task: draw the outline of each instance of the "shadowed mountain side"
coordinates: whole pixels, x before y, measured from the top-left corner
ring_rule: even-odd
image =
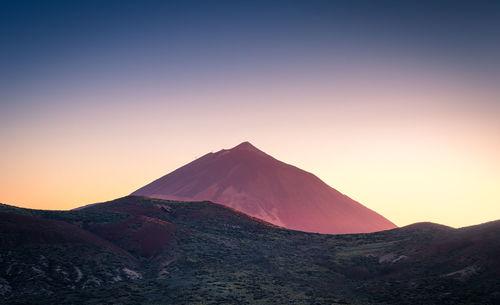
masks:
[[[70,212],[62,212],[21,209],[0,204],[0,295],[2,304],[41,304],[37,296],[43,296],[49,294],[56,294],[66,290],[77,291],[105,285],[109,285],[124,280],[130,280],[128,273],[138,269],[138,259],[125,250],[111,242],[85,230],[82,226],[85,219]],[[31,301],[17,301],[20,296],[34,297]]]
[[[498,258],[500,254],[500,221],[459,229],[428,223],[420,223],[402,228],[367,234],[325,235],[283,229],[224,206],[208,202],[183,202],[128,196],[110,202],[95,204],[79,211],[54,211],[32,210],[0,205],[0,291],[4,304],[157,304],[161,303],[178,304],[204,303],[209,304],[478,304],[499,304],[500,264]]]
[[[249,143],[245,142],[229,150],[222,150],[216,153],[210,153],[170,173],[132,193],[134,195],[165,199],[192,201],[208,201],[217,202],[279,226],[308,232],[331,233],[355,233],[381,231],[397,227],[382,216],[335,190],[312,174],[291,165],[281,162],[259,150]]]
[[[80,244],[91,245],[95,247],[102,247],[108,250],[132,259],[135,259],[130,254],[114,244],[91,233],[74,224],[59,220],[53,219],[46,219],[28,215],[22,215],[0,212],[0,247],[5,248],[23,246],[29,244],[45,244],[49,245],[56,244]]]

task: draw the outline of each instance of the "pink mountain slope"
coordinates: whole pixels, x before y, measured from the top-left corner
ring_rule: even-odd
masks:
[[[222,204],[277,225],[297,230],[330,234],[371,232],[396,228],[394,224],[382,216],[335,190],[312,174],[275,159],[261,151],[247,141],[231,149],[208,154],[162,177],[132,193],[134,195],[165,199],[192,201],[202,201],[206,200]]]

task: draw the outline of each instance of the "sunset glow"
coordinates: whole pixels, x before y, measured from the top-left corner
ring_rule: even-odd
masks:
[[[124,196],[157,178],[203,155],[247,141],[280,160],[315,174],[329,185],[383,215],[399,226],[428,220],[458,228],[500,218],[500,62],[499,21],[479,8],[455,7],[448,22],[455,26],[450,35],[442,33],[440,20],[424,11],[428,6],[410,5],[386,12],[388,18],[370,18],[370,5],[357,13],[350,11],[348,2],[336,5],[321,2],[318,6],[302,4],[282,12],[277,5],[270,5],[265,12],[242,5],[192,9],[181,6],[170,7],[157,3],[153,6],[170,13],[170,19],[146,11],[115,8],[113,18],[98,9],[79,10],[80,5],[65,4],[72,14],[63,14],[62,6],[21,8],[14,5],[0,14],[3,41],[7,47],[0,51],[2,70],[0,78],[0,202],[35,209],[67,209]],[[485,35],[468,36],[464,28],[480,31]],[[348,11],[350,18],[336,19],[338,11]],[[402,15],[404,22],[395,28],[393,18]],[[84,20],[93,19],[96,23],[91,28]],[[34,12],[47,11],[43,18]]]

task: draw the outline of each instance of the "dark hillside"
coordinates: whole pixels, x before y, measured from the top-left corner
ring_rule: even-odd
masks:
[[[430,223],[416,224],[398,229],[366,234],[330,235],[308,233],[283,229],[223,206],[207,202],[179,202],[130,196],[109,202],[94,205],[82,210],[62,212],[21,209],[4,205],[0,206],[0,291],[6,304],[49,304],[60,303],[85,304],[368,304],[495,304],[499,302],[500,272],[498,268],[500,221],[458,230]]]

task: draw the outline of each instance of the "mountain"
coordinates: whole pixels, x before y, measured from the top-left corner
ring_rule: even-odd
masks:
[[[312,174],[278,160],[261,151],[247,141],[231,149],[207,154],[184,166],[135,191],[130,195],[145,196],[153,198],[192,201],[210,201],[222,204],[279,226],[300,231],[335,234],[348,233],[364,233],[392,229],[396,227],[392,222],[329,186]]]
[[[329,235],[302,232],[284,229],[224,206],[208,202],[182,202],[129,196],[76,211],[49,211],[24,209],[0,204],[0,300],[4,304],[354,304],[500,304],[500,268],[500,221],[459,229],[428,223],[421,223],[401,228],[367,234]]]

